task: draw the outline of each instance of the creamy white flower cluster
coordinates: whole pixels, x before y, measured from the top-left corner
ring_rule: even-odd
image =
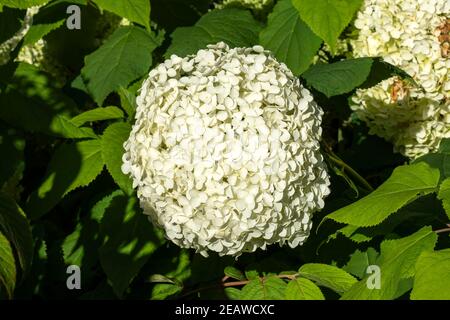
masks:
[[[124,146],[122,171],[131,176],[143,209],[155,224],[165,229],[166,237],[181,247],[194,249],[206,256],[208,250],[224,255],[238,256],[244,252],[252,252],[269,244],[287,242],[292,248],[302,244],[308,236],[311,228],[311,214],[324,206],[324,197],[329,194],[329,179],[319,147],[322,111],[314,101],[309,91],[303,87],[284,64],[280,63],[261,47],[230,49],[225,43],[218,43],[185,58],[174,55],[151,71],[148,78],[143,84],[137,102],[136,120],[129,137]]]
[[[256,11],[263,11],[270,7],[273,3],[273,0],[223,0],[222,2],[215,5],[216,9],[221,9],[229,7],[241,7],[250,9]]]
[[[450,67],[449,51],[450,9],[450,0],[401,0],[397,1],[381,0],[365,0],[364,6],[358,14],[354,24],[359,32],[357,39],[351,40],[355,57],[380,56],[386,61],[406,71],[417,83],[420,87],[415,87],[395,77],[389,79],[370,89],[358,90],[353,99],[352,108],[360,118],[367,122],[372,132],[392,142],[397,150],[410,158],[414,158],[437,149],[442,138],[450,137],[449,95],[450,91],[450,79],[448,71]]]
[[[39,10],[40,6],[33,6],[35,7],[28,8],[25,15],[23,23],[20,29],[15,33],[13,37],[0,44],[0,66],[5,64],[9,62],[11,52],[15,50],[15,49],[20,42],[25,36],[31,27],[33,23],[33,16],[37,14]]]

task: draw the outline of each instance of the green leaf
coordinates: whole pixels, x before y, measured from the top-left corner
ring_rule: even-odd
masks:
[[[372,67],[370,73],[367,77],[366,81],[362,84],[357,87],[362,88],[370,88],[374,86],[384,80],[395,76],[405,80],[410,83],[414,86],[418,86],[417,82],[407,73],[403,70],[396,66],[389,63],[385,61],[379,57],[372,57]]]
[[[250,12],[246,10],[234,9],[225,9],[221,10],[214,10],[202,16],[198,22],[193,27],[182,27],[178,28],[171,34],[172,42],[165,55],[167,58],[174,54],[182,57],[194,53],[210,44],[214,44],[218,42],[222,41],[233,47],[248,47],[258,43],[258,35],[261,29],[261,24],[253,18]]]
[[[2,5],[3,6],[14,8],[25,9],[34,6],[46,4],[50,0],[0,0],[0,9]]]
[[[251,280],[259,279],[259,273],[257,271],[253,270],[247,270],[246,272],[245,270],[245,275],[246,279]]]
[[[450,178],[447,178],[441,183],[438,195],[438,197],[441,201],[442,199],[443,206],[447,215],[449,218],[450,220]]]
[[[431,167],[439,169],[441,174],[441,180],[443,180],[450,177],[450,149],[448,146],[450,139],[445,139],[441,141],[441,143],[438,152],[427,154],[416,159],[412,162],[415,163],[424,162],[430,165]]]
[[[269,15],[267,27],[260,32],[260,44],[267,49],[271,50],[278,59],[286,64],[295,75],[300,75],[307,69],[312,62],[315,55],[321,45],[322,40],[313,33],[300,17],[297,11],[293,6],[290,0],[281,0],[275,7],[273,12]]]
[[[50,127],[51,131],[56,134],[61,136],[61,137],[74,139],[89,138],[98,138],[91,128],[80,128],[74,123],[70,120],[62,116],[55,116],[52,120]]]
[[[93,0],[99,7],[105,10],[112,12],[133,22],[139,23],[144,26],[150,31],[150,0],[122,0],[118,1],[104,0]]]
[[[96,137],[91,129],[85,128],[81,129],[72,124],[68,118],[77,108],[76,104],[60,90],[52,85],[52,80],[46,73],[39,71],[36,67],[24,63],[20,63],[14,73],[14,77],[7,88],[0,96],[0,105],[5,106],[11,105],[11,101],[14,101],[14,108],[8,108],[4,107],[0,108],[0,118],[11,125],[25,130],[29,132],[37,132],[69,138],[77,138]]]
[[[378,236],[382,236],[386,237],[394,232],[396,228],[400,228],[406,224],[410,225],[417,221],[417,226],[422,226],[428,223],[432,223],[434,219],[439,219],[439,217],[442,213],[442,203],[436,199],[434,195],[431,194],[414,201],[401,208],[396,214],[390,216],[380,224],[370,227],[361,227],[350,225],[348,225],[336,231],[336,233],[329,236],[329,240],[336,239],[337,232],[342,235],[357,243],[367,242]]]
[[[366,251],[363,252],[357,249],[352,255],[351,253],[350,259],[347,263],[342,269],[350,273],[359,278],[363,278],[366,275],[367,267],[374,264],[379,254],[374,248],[369,247]]]
[[[358,281],[351,275],[345,271],[337,267],[329,265],[317,263],[309,263],[303,265],[299,270],[299,276],[304,277],[315,282],[317,285],[327,287],[340,294],[341,294],[350,289],[351,286]]]
[[[244,274],[238,269],[232,266],[227,266],[224,271],[225,275],[231,278],[239,280],[245,280],[246,278]]]
[[[121,170],[122,162],[122,157],[125,151],[122,144],[127,140],[132,127],[126,123],[114,123],[105,130],[102,137],[102,156],[105,162],[108,171],[121,189],[128,194],[133,193],[132,181],[129,176],[125,175]]]
[[[228,287],[224,289],[225,295],[226,295],[228,299],[233,300],[241,300],[241,290],[238,289],[233,287]]]
[[[89,269],[94,267],[98,260],[98,249],[102,244],[102,240],[99,234],[99,225],[107,208],[109,207],[114,198],[123,195],[122,191],[118,190],[103,198],[92,207],[89,214],[81,219],[78,223],[74,231],[65,238],[62,244],[63,255],[66,265],[78,265],[89,274]]]
[[[101,222],[100,231],[105,240],[99,251],[101,264],[116,294],[121,298],[129,284],[149,258],[162,242],[162,237],[153,230],[152,226],[148,220],[148,217],[142,214],[135,197],[129,198],[123,194],[113,199],[111,204],[106,211]]]
[[[341,33],[350,22],[354,15],[361,6],[364,0],[292,0],[293,4],[299,12],[301,17],[315,33],[323,39],[331,48],[334,52],[337,40]]]
[[[450,248],[438,251],[430,252],[423,252],[418,259],[415,267],[416,271],[413,289],[411,293],[411,300],[450,300]]]
[[[415,273],[414,266],[420,254],[425,251],[432,251],[437,240],[437,236],[431,229],[431,227],[425,227],[410,236],[394,240],[386,240],[381,243],[380,255],[374,264],[380,268],[381,276],[380,289],[369,289],[368,284],[371,274],[367,275],[343,295],[341,299],[348,300],[360,299],[377,300],[394,299],[410,288],[399,288],[406,283],[403,281],[414,277]]]
[[[134,94],[129,90],[122,87],[120,87],[117,91],[119,95],[121,103],[122,108],[126,111],[127,115],[131,118],[133,117],[136,109],[136,98]]]
[[[2,164],[0,167],[0,188],[12,177],[22,168],[20,168],[23,164],[23,160],[25,144],[25,140],[19,137],[16,131],[8,127],[0,126],[0,153],[2,156]]]
[[[110,106],[102,108],[102,107],[87,111],[80,114],[70,120],[73,124],[79,127],[87,122],[91,122],[104,120],[119,119],[124,117],[122,110],[114,106]]]
[[[168,298],[169,297],[181,292],[183,288],[183,287],[178,284],[161,283],[156,285],[152,288],[152,295],[151,300],[164,300]]]
[[[326,300],[322,293],[319,287],[309,280],[305,278],[299,278],[290,281],[287,286],[286,290],[285,295],[286,300]]]
[[[33,24],[25,36],[23,42],[23,46],[30,45],[34,44],[52,31],[60,27],[64,24],[66,20],[64,19],[51,23]]]
[[[7,238],[0,232],[0,293],[4,288],[7,298],[12,299],[16,281],[16,269],[13,252],[10,244]]]
[[[287,285],[284,281],[279,278],[273,277],[268,277],[268,278],[252,280],[242,288],[241,293],[240,299],[245,300],[284,300],[285,296],[285,292]]]
[[[145,74],[148,70],[152,63],[152,52],[159,44],[153,35],[142,29],[137,27],[130,26],[118,28],[106,41],[98,50],[85,57],[85,65],[81,71],[84,82],[87,88],[92,95],[97,104],[101,106],[106,96],[121,86],[125,86],[132,81]]]
[[[9,240],[17,255],[19,264],[24,275],[26,275],[30,269],[33,257],[33,243],[30,226],[25,214],[13,199],[3,193],[0,193],[0,232]]]
[[[371,71],[373,59],[369,58],[358,58],[354,59],[345,60],[329,64],[316,64],[309,68],[302,76],[310,86],[330,97],[347,93],[364,83]]]
[[[355,226],[360,226],[364,227],[377,225],[387,218],[390,214],[394,213],[402,207],[420,197],[435,191],[438,185],[439,179],[439,170],[430,168],[426,163],[417,163],[419,164],[408,165],[397,167],[389,178],[379,187],[374,192],[359,200],[326,216],[325,219],[331,219],[341,223],[346,223]]]
[[[36,219],[49,211],[68,193],[76,188],[86,186],[95,179],[102,170],[104,165],[101,153],[101,140],[89,140],[76,143],[68,144],[63,145],[56,150],[49,164],[45,178],[43,182],[40,186],[31,196],[27,206],[27,211],[32,219]]]

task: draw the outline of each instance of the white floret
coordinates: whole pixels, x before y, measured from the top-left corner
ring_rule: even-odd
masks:
[[[287,68],[261,47],[231,49],[222,42],[185,58],[173,56],[152,70],[143,85],[137,101],[136,120],[129,138],[125,143],[122,171],[131,176],[143,209],[155,224],[164,228],[167,238],[182,247],[195,249],[205,256],[211,250],[223,255],[238,256],[244,252],[252,252],[273,243],[288,244],[292,247],[302,244],[308,236],[311,228],[311,215],[324,206],[324,197],[329,194],[329,179],[320,150],[321,124],[322,110],[314,101],[309,91],[303,87]]]

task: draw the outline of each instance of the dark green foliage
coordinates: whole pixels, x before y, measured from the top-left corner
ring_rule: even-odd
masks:
[[[393,152],[392,145],[368,133],[368,129],[352,115],[347,101],[356,89],[370,87],[394,75],[409,79],[405,72],[375,57],[348,59],[331,54],[328,62],[313,63],[324,41],[334,50],[337,39],[361,5],[362,0],[280,0],[267,12],[259,13],[241,8],[215,9],[213,0],[103,0],[83,1],[0,0],[0,44],[20,29],[27,7],[44,3],[25,38],[11,55],[12,59],[0,68],[0,298],[37,299],[270,299],[309,300],[344,299],[450,299],[450,257],[450,140],[442,141],[439,151],[411,161]],[[325,200],[325,208],[313,217],[314,227],[306,244],[296,248],[274,246],[235,258],[211,254],[208,258],[165,241],[163,232],[143,215],[130,179],[121,172],[123,146],[133,123],[139,89],[148,72],[172,54],[184,56],[221,40],[233,47],[262,45],[288,66],[324,109],[322,150],[329,168],[332,194]],[[41,39],[46,41],[45,55],[58,66],[55,71],[42,64],[32,65],[13,61],[23,46],[35,43]],[[74,2],[81,7],[82,30],[69,30],[66,26],[66,7]],[[68,290],[66,268],[70,265],[80,266],[82,271],[81,290]],[[374,290],[368,288],[374,265],[382,269],[381,288]],[[118,26],[122,18],[129,19],[129,26]]]

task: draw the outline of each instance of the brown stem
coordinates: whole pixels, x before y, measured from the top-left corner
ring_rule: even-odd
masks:
[[[439,234],[439,233],[450,232],[450,226],[449,228],[445,228],[433,231],[436,233]]]
[[[224,282],[230,278],[230,277],[226,276],[224,278],[223,276],[221,283],[214,285],[202,287],[187,292],[180,297],[183,297],[202,291],[210,289],[224,288],[231,287],[243,286],[249,283],[251,280],[234,281]],[[293,280],[299,275],[297,274],[293,274],[291,275],[279,275],[264,277],[259,277],[260,281],[264,281],[269,277],[276,277],[282,279],[286,279]]]

